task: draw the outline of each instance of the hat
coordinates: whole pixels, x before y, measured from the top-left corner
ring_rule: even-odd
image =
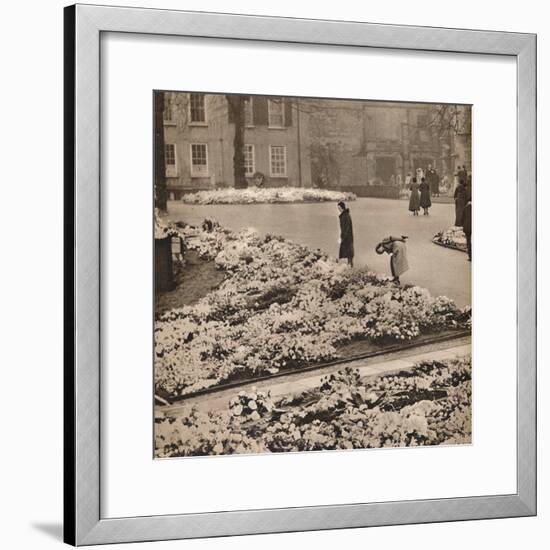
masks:
[[[392,241],[390,239],[386,238],[379,243],[378,244],[375,249],[375,250],[377,254],[382,254],[387,251],[387,245],[391,244]]]

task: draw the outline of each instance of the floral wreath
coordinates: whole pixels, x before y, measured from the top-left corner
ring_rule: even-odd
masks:
[[[252,176],[254,181],[258,183],[257,184],[258,186],[262,186],[265,182],[265,175],[261,172],[257,171]]]

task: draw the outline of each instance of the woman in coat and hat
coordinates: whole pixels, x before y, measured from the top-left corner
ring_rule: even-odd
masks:
[[[340,242],[339,253],[339,259],[346,258],[350,266],[353,267],[354,247],[352,222],[349,210],[346,206],[344,202],[339,202],[337,206],[339,210],[340,234],[339,244]]]
[[[394,282],[400,284],[400,276],[409,269],[406,244],[407,236],[404,235],[399,237],[390,236],[384,239],[376,246],[375,251],[379,254],[386,253],[391,255],[390,266]]]
[[[409,211],[413,212],[413,215],[417,216],[420,208],[420,201],[419,186],[415,177],[413,177],[412,182],[409,187],[411,192],[409,202],[409,208],[408,206]]]
[[[423,215],[427,216],[429,214],[428,210],[431,205],[431,192],[430,185],[426,181],[424,177],[422,177],[421,182],[419,186],[420,196],[420,200],[419,205],[424,209]]]

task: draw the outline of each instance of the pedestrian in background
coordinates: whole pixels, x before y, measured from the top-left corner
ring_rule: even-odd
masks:
[[[347,208],[344,202],[338,202],[340,228],[339,251],[339,259],[345,258],[350,266],[353,267],[354,249],[353,228],[349,208]]]
[[[472,229],[472,217],[471,206],[472,204],[471,197],[468,197],[464,208],[463,215],[463,230],[465,234],[466,238],[468,258],[468,261],[471,261],[472,257],[471,239]]]
[[[409,202],[409,211],[413,212],[413,216],[417,216],[420,208],[420,199],[419,186],[415,177],[413,177],[411,183],[409,187],[410,193],[411,191]]]
[[[439,189],[438,183],[437,185],[437,189],[435,188],[436,174],[435,170],[433,169],[431,164],[429,164],[427,169],[426,171],[425,178],[426,182],[429,186],[431,191],[431,195],[434,196],[438,193]]]
[[[455,205],[455,226],[459,227],[463,227],[464,208],[466,204],[467,200],[467,192],[465,184],[465,181],[461,179],[454,193]]]
[[[468,175],[465,164],[461,168],[459,165],[458,176],[459,181],[462,180],[464,181],[464,184],[466,184]]]
[[[431,207],[430,186],[426,181],[424,177],[423,177],[419,186],[420,195],[419,204],[424,210],[423,215],[428,216],[429,214],[428,208]]]
[[[384,239],[376,246],[375,250],[377,254],[387,253],[391,256],[390,261],[390,266],[393,279],[399,286],[400,282],[400,276],[409,269],[406,241],[408,237],[404,235],[399,237],[390,236]]]
[[[440,177],[436,169],[431,169],[431,177],[430,175],[431,180],[429,183],[431,191],[431,195],[439,197],[440,195]]]
[[[456,172],[453,176],[452,188],[451,191],[450,195],[454,196],[454,194],[459,184],[459,180],[460,181],[457,173]]]

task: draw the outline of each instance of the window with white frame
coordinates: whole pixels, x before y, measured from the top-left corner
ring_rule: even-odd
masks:
[[[204,94],[190,94],[189,99],[189,117],[190,123],[195,124],[206,124],[206,111],[205,98]]]
[[[176,145],[172,143],[165,143],[165,173],[166,177],[177,177],[177,164],[176,149]]]
[[[254,126],[253,113],[253,98],[251,95],[245,103],[245,126],[250,127]]]
[[[282,98],[280,99],[268,99],[268,126],[272,128],[280,128],[284,127],[284,103]]]
[[[245,144],[243,151],[244,155],[244,159],[245,175],[248,176],[252,176],[255,171],[254,144]]]
[[[193,143],[190,150],[191,158],[191,176],[208,176],[208,157],[207,144]]]
[[[286,161],[286,146],[274,145],[270,145],[270,175],[273,177],[286,177],[287,172]]]

